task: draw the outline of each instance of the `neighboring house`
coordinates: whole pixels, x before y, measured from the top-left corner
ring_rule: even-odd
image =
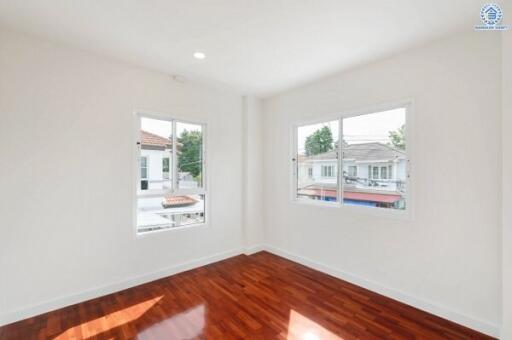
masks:
[[[172,142],[170,139],[162,137],[152,133],[141,130],[140,133],[141,142],[140,161],[140,168],[141,190],[154,189],[170,189],[170,162],[172,158]]]
[[[197,195],[179,196],[166,195],[162,197],[148,197],[139,199],[138,223],[139,231],[143,230],[145,231],[158,229],[162,226],[170,225],[180,225],[188,223],[200,222],[204,217],[204,203]],[[140,137],[141,148],[140,153],[140,190],[146,190],[171,189],[171,178],[172,144],[171,140],[143,130],[140,130]],[[188,179],[192,177],[187,173],[180,173],[179,175],[181,186],[191,187],[198,184]]]
[[[149,132],[141,130],[140,174],[141,182],[141,190],[156,189],[169,189],[171,185],[170,163],[172,160],[172,142],[171,140]],[[193,188],[197,187],[197,183],[188,172],[179,172],[178,176],[180,184],[180,188]],[[178,142],[178,147],[181,145]]]
[[[382,143],[372,142],[373,143],[344,144],[343,151],[343,180],[344,184],[343,201],[348,204],[384,207],[405,208],[406,160],[405,152]],[[337,197],[337,171],[338,165],[337,152],[335,150],[311,156],[299,156],[298,182],[298,195],[325,201],[336,201]]]

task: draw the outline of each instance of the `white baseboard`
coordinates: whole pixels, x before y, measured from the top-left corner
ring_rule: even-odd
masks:
[[[181,272],[196,268],[244,253],[244,249],[237,249],[228,251],[201,258],[139,276],[114,283],[96,287],[79,293],[60,297],[29,306],[25,306],[9,312],[0,315],[0,326],[8,324],[54,310],[99,297],[113,293],[139,285],[169,276]]]
[[[353,274],[342,271],[316,261],[289,252],[269,245],[265,245],[263,250],[288,259],[327,274],[367,289],[393,299],[430,313],[494,337],[499,337],[500,333],[500,326],[491,322],[469,316],[433,302],[428,301],[424,299],[412,296],[404,292],[394,289],[386,287],[376,282],[365,279]]]
[[[251,255],[258,252],[265,250],[266,250],[267,247],[263,244],[257,244],[259,245],[254,245],[246,248],[244,252],[245,255]]]

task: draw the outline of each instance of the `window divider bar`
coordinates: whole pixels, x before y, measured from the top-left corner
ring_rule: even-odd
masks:
[[[177,146],[176,125],[176,120],[171,120],[172,126],[172,176],[171,189],[171,193],[174,193],[178,188],[178,175],[177,166],[178,168],[177,161]]]
[[[292,147],[291,160],[292,175],[293,173],[292,180],[292,200],[298,200],[298,140],[297,142],[298,136],[298,126],[292,126]]]
[[[201,165],[202,163],[201,172],[201,188],[206,191],[207,183],[207,166],[208,168],[206,149],[207,137],[206,133],[207,133],[205,124],[200,124],[201,128]]]
[[[343,144],[343,118],[339,118],[338,130],[338,143],[337,147],[338,161],[338,193],[337,198],[340,205],[343,205],[343,185],[344,187],[343,178],[343,151],[344,153]]]

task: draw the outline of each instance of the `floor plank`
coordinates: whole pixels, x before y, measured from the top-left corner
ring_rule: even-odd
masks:
[[[485,335],[317,271],[266,252],[262,252],[249,256],[242,255],[126,290],[0,327],[0,339],[213,339],[334,339],[492,339]]]

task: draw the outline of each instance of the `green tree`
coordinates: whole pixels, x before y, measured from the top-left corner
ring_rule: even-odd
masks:
[[[201,174],[202,162],[202,133],[199,131],[192,131],[184,130],[178,138],[179,145],[178,162],[179,171],[188,172],[194,177],[197,178]]]
[[[328,126],[324,126],[316,131],[312,134],[307,137],[305,141],[305,151],[307,156],[315,155],[329,151],[334,149],[332,132]]]
[[[402,125],[400,128],[395,131],[390,131],[389,133],[389,137],[391,140],[391,144],[396,148],[401,150],[405,150],[406,146],[405,131],[405,125]]]

